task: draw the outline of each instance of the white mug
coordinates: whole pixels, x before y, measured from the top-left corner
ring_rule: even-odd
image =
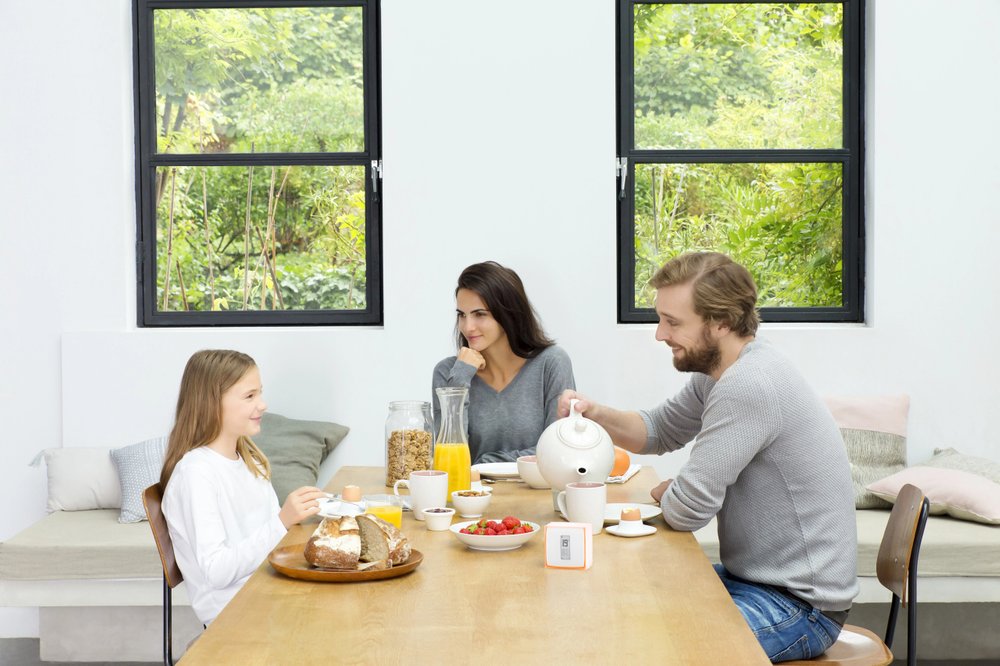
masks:
[[[393,487],[394,494],[398,496],[400,485],[409,488],[410,492],[411,509],[415,518],[421,521],[425,519],[422,509],[436,507],[445,507],[448,499],[448,473],[440,470],[419,470],[411,472],[408,479],[401,479],[396,481]]]
[[[603,528],[607,497],[606,484],[598,482],[576,482],[566,484],[565,490],[559,492],[557,498],[558,508],[570,522],[590,523],[593,528],[593,534],[600,534]]]

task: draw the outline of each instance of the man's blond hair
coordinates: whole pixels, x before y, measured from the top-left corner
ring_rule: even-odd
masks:
[[[692,252],[682,254],[670,260],[659,269],[649,281],[649,285],[657,288],[692,283],[694,311],[708,322],[724,325],[741,337],[755,336],[759,323],[759,316],[756,308],[757,288],[748,270],[724,254],[713,252]]]

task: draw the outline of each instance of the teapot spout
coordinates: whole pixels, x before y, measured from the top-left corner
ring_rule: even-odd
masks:
[[[587,476],[588,472],[588,468],[580,466],[576,471],[579,478],[579,479],[583,479]]]

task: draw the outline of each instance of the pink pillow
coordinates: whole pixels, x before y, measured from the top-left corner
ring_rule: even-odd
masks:
[[[930,514],[947,514],[955,518],[994,525],[1000,525],[1000,484],[972,473],[959,470],[916,466],[908,468],[868,485],[867,489],[880,498],[893,502],[903,486],[908,483],[919,487],[930,501]]]

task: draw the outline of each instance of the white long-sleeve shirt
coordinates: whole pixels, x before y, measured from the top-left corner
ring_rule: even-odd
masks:
[[[164,494],[162,507],[172,541],[176,560],[184,578],[193,609],[200,620],[206,625],[213,620],[287,532],[279,517],[280,509],[274,489],[268,480],[253,475],[242,459],[230,460],[205,446],[190,451],[177,463]]]

